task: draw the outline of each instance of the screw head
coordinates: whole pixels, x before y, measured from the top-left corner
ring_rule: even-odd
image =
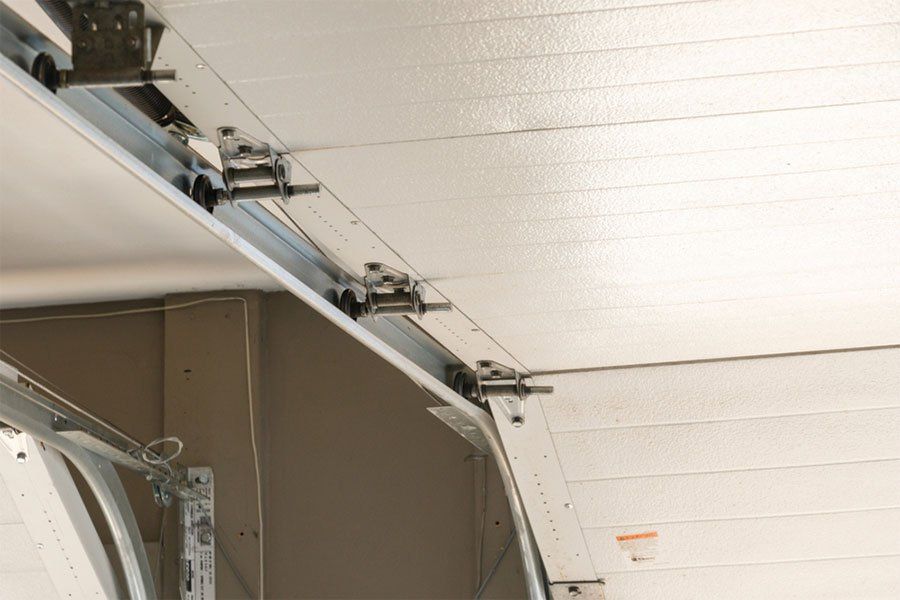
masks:
[[[36,546],[38,550],[40,550],[44,548],[44,544],[42,543],[37,543]]]
[[[204,485],[209,483],[209,477],[208,475],[204,473],[196,477],[196,482],[200,484]]]
[[[18,452],[16,455],[16,462],[20,464],[27,462],[27,454],[24,452]]]
[[[570,597],[575,597],[580,596],[582,592],[579,586],[569,586],[568,589],[568,593]]]
[[[524,424],[524,418],[519,416],[514,416],[516,417],[513,417],[511,422],[513,427],[518,428],[522,427]]]
[[[567,509],[572,509],[573,507],[573,503],[569,502],[566,502],[563,506]]]

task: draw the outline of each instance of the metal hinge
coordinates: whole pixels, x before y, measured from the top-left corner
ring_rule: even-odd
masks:
[[[359,302],[353,289],[346,289],[341,296],[339,305],[342,311],[355,320],[361,317],[370,317],[374,319],[383,315],[417,315],[420,319],[428,312],[448,312],[452,310],[452,306],[449,302],[429,303],[424,302],[425,288],[417,281],[410,280],[409,275],[381,263],[365,263],[365,276],[366,298]]]
[[[477,361],[474,380],[464,371],[458,372],[453,381],[453,389],[463,397],[486,405],[491,397],[506,400],[500,404],[511,424],[515,427],[521,427],[525,421],[525,402],[528,397],[535,394],[550,394],[554,391],[552,386],[534,386],[530,375],[522,373],[493,361]]]
[[[210,212],[217,206],[227,203],[235,204],[239,202],[281,199],[286,205],[294,195],[319,194],[319,184],[290,185],[291,164],[286,154],[278,155],[271,146],[236,128],[218,128],[219,150],[223,171],[224,189],[215,189],[207,175],[200,175],[194,181],[191,192],[192,199]]]
[[[72,57],[73,69],[58,70],[51,55],[45,52],[40,53],[32,64],[31,74],[54,92],[59,88],[80,87],[107,87],[138,86],[153,82],[172,81],[176,79],[175,69],[152,70],[152,65],[164,27],[145,25],[143,3],[136,1],[96,1],[76,3],[73,8]]]

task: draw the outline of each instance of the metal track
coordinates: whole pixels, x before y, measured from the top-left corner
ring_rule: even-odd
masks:
[[[340,292],[349,287],[363,292],[363,285],[334,264],[265,209],[254,203],[217,209],[215,217],[193,202],[187,194],[191,180],[199,173],[221,181],[221,175],[110,90],[74,90],[67,92],[65,103],[42,86],[22,69],[40,51],[50,52],[64,65],[68,57],[1,4],[0,74],[99,148],[179,211],[267,273],[284,288],[409,377],[433,397],[456,410],[458,427],[453,427],[465,435],[466,428],[474,428],[495,458],[507,495],[520,548],[529,598],[544,599],[545,591],[540,559],[516,484],[496,426],[489,414],[454,392],[447,384],[448,375],[460,369],[460,361],[407,319],[389,317],[359,325],[335,307]]]

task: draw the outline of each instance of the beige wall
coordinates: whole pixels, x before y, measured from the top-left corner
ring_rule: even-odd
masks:
[[[263,467],[267,597],[276,598],[471,598],[475,588],[477,532],[481,517],[481,473],[479,463],[465,460],[476,450],[424,410],[434,402],[392,368],[288,294],[241,293],[248,303],[258,442]],[[202,304],[167,312],[85,321],[60,321],[4,326],[0,331],[0,347],[40,372],[78,400],[141,439],[174,434],[186,441],[186,463],[213,465],[217,480],[216,514],[219,539],[254,594],[258,583],[258,538],[255,481],[249,435],[242,303],[233,301]],[[495,468],[489,464],[483,571],[488,569],[509,531],[508,511]],[[146,541],[158,539],[161,511],[152,504],[147,483],[127,473],[126,483]],[[486,599],[524,597],[517,548],[511,548],[485,595]],[[240,584],[221,555],[217,562],[219,597],[245,597]],[[3,312],[3,318],[41,313],[86,312],[153,305],[154,302]],[[171,540],[163,558],[167,596],[176,594],[176,554]],[[210,295],[177,295],[164,300],[170,306]],[[166,517],[168,540],[176,536],[174,512]]]

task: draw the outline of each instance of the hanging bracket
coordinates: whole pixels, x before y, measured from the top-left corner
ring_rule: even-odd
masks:
[[[355,320],[361,317],[369,316],[375,319],[382,315],[417,315],[420,319],[428,312],[448,312],[452,310],[452,305],[446,302],[432,303],[424,302],[425,289],[420,282],[412,280],[409,275],[381,263],[373,262],[364,264],[365,273],[366,299],[359,302],[353,289],[346,289],[340,299],[340,307],[343,312]]]
[[[520,373],[514,369],[489,360],[477,361],[474,380],[464,371],[458,372],[453,381],[453,390],[467,399],[487,405],[490,398],[498,398],[504,400],[500,405],[513,427],[521,427],[525,421],[525,402],[528,397],[535,394],[553,394],[553,386],[534,386],[530,375]]]

